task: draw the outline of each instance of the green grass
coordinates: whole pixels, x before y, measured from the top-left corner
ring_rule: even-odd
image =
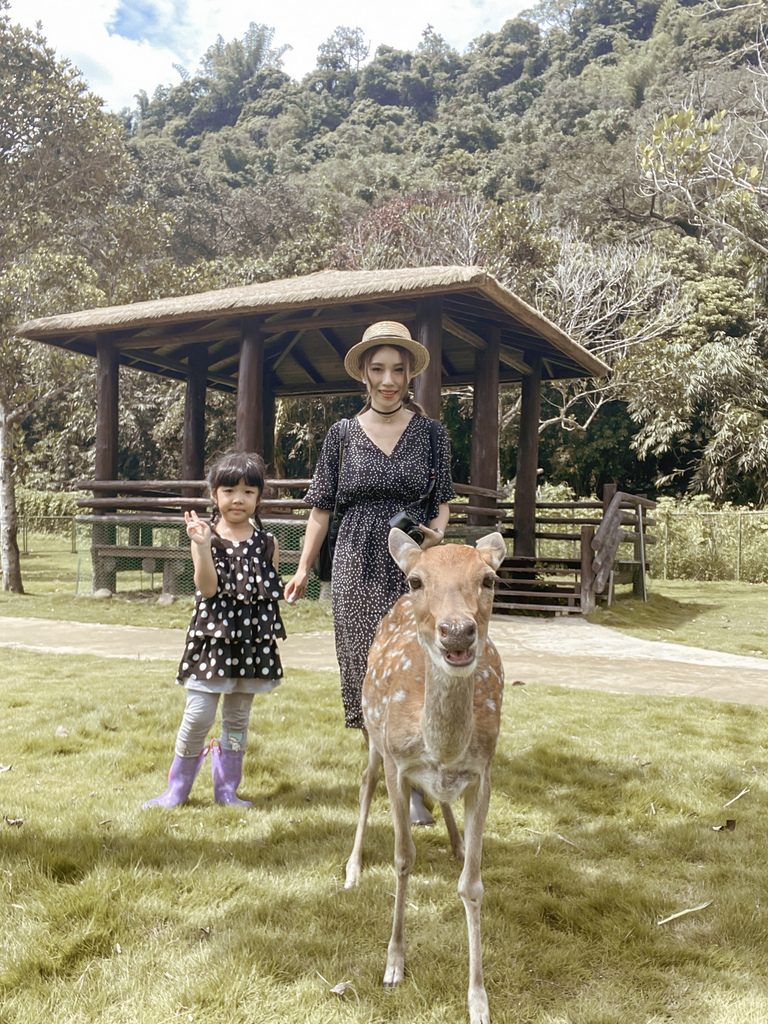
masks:
[[[649,584],[649,601],[645,603],[629,596],[623,596],[609,607],[600,607],[588,620],[646,640],[669,642],[750,656],[768,657],[768,585],[724,582],[666,581],[651,580]]]
[[[250,811],[213,805],[209,769],[205,765],[187,807],[140,811],[141,801],[163,790],[184,697],[165,665],[80,659],[0,650],[0,762],[13,768],[0,774],[0,1021],[4,1024],[117,1024],[223,1020],[231,1024],[380,1024],[440,1024],[466,1021],[466,924],[456,887],[459,872],[442,825],[415,832],[417,859],[409,890],[406,982],[392,995],[381,988],[393,903],[392,829],[382,785],[373,805],[360,887],[346,893],[341,882],[356,823],[356,795],[363,758],[360,736],[344,730],[335,675],[290,671],[277,692],[256,698],[241,794],[255,801]],[[539,686],[507,689],[484,852],[483,938],[487,987],[494,1024],[763,1024],[768,1017],[765,941],[768,930],[768,884],[764,866],[768,837],[768,708],[688,699],[621,696]],[[660,926],[657,920],[712,900],[707,908]],[[352,984],[341,998],[328,990],[342,980]],[[735,831],[712,831],[732,817]]]

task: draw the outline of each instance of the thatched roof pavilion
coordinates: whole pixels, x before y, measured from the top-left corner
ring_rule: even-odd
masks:
[[[114,480],[117,470],[117,404],[119,365],[187,381],[182,478],[200,479],[203,467],[205,388],[237,391],[236,445],[263,451],[268,462],[273,452],[274,401],[277,397],[350,393],[360,389],[343,370],[343,358],[368,324],[382,319],[402,321],[431,352],[430,368],[415,382],[416,397],[431,416],[439,416],[441,387],[473,384],[476,399],[473,429],[472,484],[479,489],[495,490],[498,443],[498,392],[501,384],[522,380],[523,402],[516,494],[516,546],[532,546],[541,380],[606,375],[608,367],[529,305],[506,289],[481,267],[443,266],[379,271],[327,271],[313,275],[115,307],[103,307],[30,321],[18,328],[18,335],[98,359],[97,480]]]

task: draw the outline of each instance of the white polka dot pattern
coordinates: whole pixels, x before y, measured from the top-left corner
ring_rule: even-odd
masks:
[[[283,675],[276,640],[286,637],[277,602],[282,595],[282,585],[271,560],[274,547],[274,537],[265,530],[256,530],[248,540],[240,542],[216,540],[212,548],[219,584],[216,596],[207,599],[196,591],[195,605],[176,682],[192,689],[224,693],[238,691],[253,692],[271,689],[278,685]]]

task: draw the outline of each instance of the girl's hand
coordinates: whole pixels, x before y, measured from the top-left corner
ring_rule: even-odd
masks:
[[[420,528],[424,534],[425,539],[420,546],[421,550],[427,550],[427,549],[440,544],[444,538],[443,532],[439,530],[435,530],[431,529],[425,525],[420,524]]]
[[[284,590],[284,597],[288,604],[292,604],[305,595],[307,588],[309,573],[299,569],[294,575],[286,584]]]
[[[186,531],[192,543],[202,546],[206,545],[210,546],[212,538],[212,532],[209,525],[205,522],[199,519],[196,512],[184,512],[186,527]]]

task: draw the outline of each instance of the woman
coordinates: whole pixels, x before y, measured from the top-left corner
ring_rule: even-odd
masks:
[[[402,323],[380,322],[368,327],[361,341],[346,354],[345,367],[349,375],[365,384],[368,399],[360,413],[351,422],[339,481],[340,423],[334,424],[328,432],[306,500],[312,506],[297,572],[285,586],[285,598],[291,603],[305,594],[310,570],[325,540],[338,489],[338,505],[342,518],[334,555],[332,578],[332,608],[346,724],[350,728],[364,728],[361,706],[361,692],[369,650],[380,619],[406,590],[405,577],[390,556],[387,544],[390,518],[403,511],[423,525],[423,549],[441,543],[449,516],[448,502],[454,495],[450,474],[450,444],[446,430],[438,423],[433,464],[431,422],[409,397],[409,382],[429,365],[429,354]],[[433,822],[418,793],[412,793],[411,819],[427,825]],[[426,509],[419,499],[428,491],[431,468],[436,478]]]

